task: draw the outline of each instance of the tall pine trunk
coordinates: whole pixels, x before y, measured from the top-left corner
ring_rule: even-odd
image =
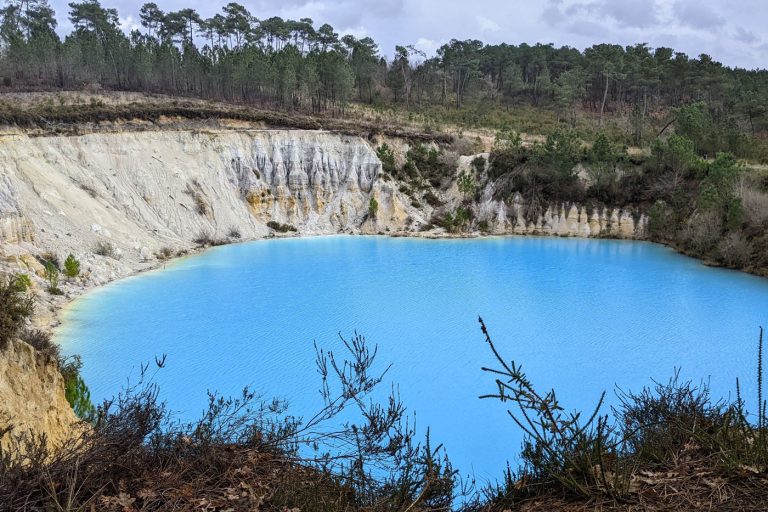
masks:
[[[603,121],[603,116],[607,98],[609,86],[609,78],[606,74],[605,79],[605,87],[601,105],[600,112],[600,118],[599,123],[602,127]]]

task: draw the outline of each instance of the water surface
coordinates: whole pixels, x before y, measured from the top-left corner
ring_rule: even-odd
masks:
[[[111,396],[153,356],[167,353],[167,366],[156,375],[163,396],[181,417],[193,417],[204,409],[207,389],[237,395],[245,384],[267,395],[287,399],[297,414],[313,413],[320,404],[313,344],[339,350],[338,332],[347,337],[357,331],[379,346],[380,363],[393,363],[386,382],[398,383],[401,395],[421,426],[430,426],[433,440],[444,443],[455,465],[465,473],[472,471],[481,479],[500,477],[506,461],[518,454],[522,436],[499,403],[478,400],[478,395],[494,390],[492,379],[479,368],[493,362],[478,326],[477,317],[482,314],[501,352],[522,362],[532,381],[542,388],[555,387],[567,408],[589,407],[605,389],[614,403],[613,386],[636,390],[656,379],[665,380],[680,366],[683,376],[708,379],[717,396],[732,394],[739,376],[746,396],[753,394],[758,326],[768,319],[768,280],[730,271],[713,269],[652,243],[548,238],[498,238],[463,240],[430,240],[341,236],[265,241],[222,247],[169,264],[167,269],[127,279],[83,296],[68,311],[58,337],[68,352],[82,354],[84,376],[96,400]]]

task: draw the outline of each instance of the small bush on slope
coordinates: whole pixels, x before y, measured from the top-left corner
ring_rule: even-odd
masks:
[[[26,321],[32,314],[34,310],[34,300],[32,296],[27,293],[27,287],[28,276],[26,280],[17,276],[13,275],[0,280],[0,349],[4,349],[7,345],[9,341],[17,336]]]
[[[73,254],[69,254],[64,263],[64,272],[67,277],[71,279],[77,277],[80,272],[80,261],[75,258]]]

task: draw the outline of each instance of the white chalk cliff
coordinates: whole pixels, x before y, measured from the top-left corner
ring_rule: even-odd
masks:
[[[19,258],[35,251],[51,250],[61,255],[72,252],[87,263],[95,280],[104,281],[128,272],[142,261],[151,260],[160,248],[190,248],[201,233],[224,239],[233,227],[247,240],[269,234],[268,221],[294,225],[300,234],[355,233],[420,233],[435,211],[420,197],[407,196],[400,191],[400,183],[383,175],[373,144],[361,138],[325,132],[293,130],[218,131],[155,131],[35,137],[18,134],[0,138],[0,248],[6,256]],[[594,236],[643,237],[645,220],[627,212],[603,210],[590,212],[574,204],[549,208],[536,222],[525,222],[519,197],[505,203],[493,200],[488,189],[476,209],[476,218],[487,222],[490,232],[498,234],[551,234],[565,236]],[[121,258],[108,262],[92,253],[98,242],[112,243]],[[458,205],[461,197],[455,187],[437,193],[448,209]],[[369,199],[375,198],[379,206],[376,218],[369,218]],[[470,158],[461,157],[458,167],[466,166]]]

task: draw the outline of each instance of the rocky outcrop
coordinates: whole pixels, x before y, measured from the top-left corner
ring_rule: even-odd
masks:
[[[0,216],[0,239],[8,243],[17,244],[23,242],[34,242],[34,227],[29,218],[19,214],[9,214]]]
[[[265,225],[271,220],[296,226],[302,233],[315,234],[357,230],[366,218],[370,194],[387,192],[388,187],[377,181],[381,166],[371,145],[357,137],[310,131],[254,130],[214,132],[171,131],[94,134],[70,137],[16,137],[0,141],[0,167],[5,171],[0,181],[0,241],[6,255],[47,249],[60,254],[72,252],[81,257],[93,254],[96,244],[111,244],[123,265],[112,265],[108,273],[122,274],[167,246],[173,250],[192,247],[201,234],[224,239],[230,231],[237,231],[244,239],[265,236],[271,231]],[[102,257],[93,261],[97,267]]]
[[[427,223],[435,210],[421,198],[402,193],[402,184],[381,174],[381,165],[371,144],[361,138],[318,131],[284,130],[244,130],[212,132],[176,131],[102,133],[74,136],[28,138],[22,135],[0,141],[0,167],[7,171],[0,179],[0,236],[5,244],[33,243],[36,247],[83,254],[100,242],[110,242],[127,261],[151,258],[161,247],[186,248],[202,233],[222,238],[234,227],[245,239],[268,235],[267,221],[294,225],[300,233],[313,234],[344,232],[392,232],[415,231]],[[476,209],[479,216],[493,221],[495,233],[532,233],[583,236],[616,235],[630,237],[642,232],[642,223],[626,212],[599,211],[591,213],[575,205],[547,210],[537,222],[525,222],[520,198],[509,204],[496,202],[487,193]],[[437,193],[449,208],[461,200],[455,186]],[[369,199],[375,198],[379,206],[375,219],[368,216]],[[459,170],[468,166],[474,156],[464,156],[458,161]]]
[[[362,221],[361,213],[381,169],[381,164],[370,146],[358,138],[308,132],[293,132],[289,138],[283,133],[276,134],[268,132],[262,136],[254,138],[250,152],[234,155],[231,164],[237,177],[241,194],[246,200],[254,216],[264,224],[270,220],[297,225],[309,232],[333,232],[356,227]]]
[[[0,429],[1,433],[5,428],[13,427],[8,433],[0,437],[0,447],[8,446],[13,437],[22,437],[29,434],[44,435],[52,446],[58,446],[71,432],[72,426],[77,423],[77,418],[65,398],[63,379],[54,360],[49,357],[34,350],[30,345],[18,340],[11,340],[5,350],[0,350]]]
[[[501,234],[536,235],[546,235],[570,237],[607,237],[629,239],[644,239],[647,233],[647,215],[629,210],[607,208],[589,209],[583,206],[572,204],[549,205],[534,221],[526,218],[524,201],[517,193],[509,205],[502,202],[489,201],[481,204],[481,215],[488,220],[494,232]]]

